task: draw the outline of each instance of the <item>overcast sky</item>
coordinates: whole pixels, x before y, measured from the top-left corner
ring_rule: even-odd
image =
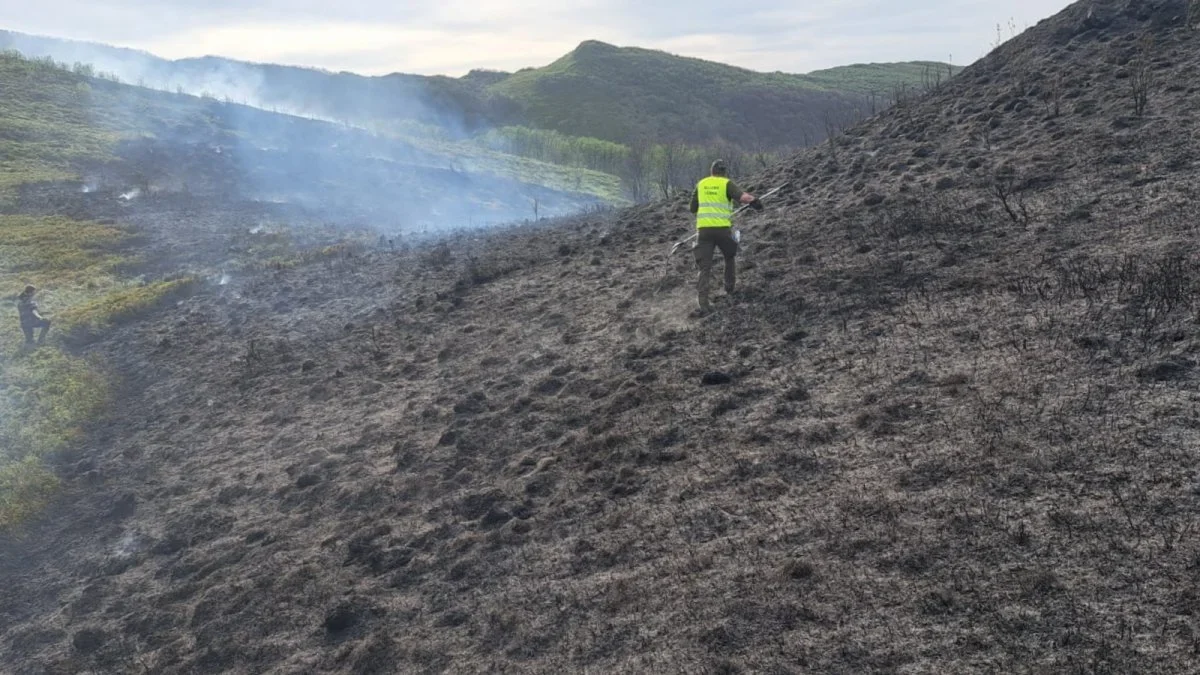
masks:
[[[862,0],[719,2],[715,0],[427,0],[417,3],[406,0],[63,0],[0,0],[0,28],[143,49],[168,58],[209,55],[374,74],[393,72],[460,75],[473,68],[512,69],[547,64],[589,38],[624,46],[640,46],[728,63],[762,71],[804,72],[849,63],[947,59],[964,66],[985,54],[996,41],[998,23],[1005,39],[1070,5],[1068,0]]]

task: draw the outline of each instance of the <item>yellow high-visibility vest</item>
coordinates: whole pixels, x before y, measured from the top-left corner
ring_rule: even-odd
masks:
[[[727,197],[727,187],[730,180],[724,177],[711,176],[700,181],[697,186],[697,198],[699,206],[697,213],[697,228],[728,228],[732,225],[731,220],[734,209],[733,204]]]

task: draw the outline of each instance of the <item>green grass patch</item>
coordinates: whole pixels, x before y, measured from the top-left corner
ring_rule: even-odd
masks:
[[[144,316],[149,311],[165,303],[188,295],[198,285],[198,280],[192,277],[125,287],[68,308],[58,317],[61,330],[72,339],[92,338],[117,324]]]
[[[59,482],[44,461],[79,438],[86,423],[101,414],[108,402],[109,389],[106,378],[94,364],[53,349],[45,348],[32,352],[20,352],[7,358],[0,366],[0,457],[0,530],[14,528],[40,511],[52,499]]]
[[[121,270],[138,262],[132,248],[137,242],[127,231],[111,226],[56,217],[0,216],[0,317],[0,529],[12,528],[38,512],[51,499],[58,483],[45,461],[78,440],[86,424],[103,414],[109,399],[109,380],[95,361],[71,356],[54,345],[63,336],[94,336],[122,321],[139,317],[154,307],[191,291],[196,281],[184,279],[143,284],[122,278]],[[39,287],[38,301],[43,313],[54,321],[51,343],[34,350],[25,350],[14,300],[27,282]]]
[[[89,286],[94,289],[98,284],[112,284],[118,267],[130,261],[123,249],[131,242],[128,233],[115,227],[57,217],[0,216],[0,282],[21,281],[39,286]]]
[[[17,353],[6,360],[0,373],[0,446],[5,448],[8,461],[23,461],[31,457],[40,458],[61,450],[80,436],[82,425],[102,412],[107,402],[108,390],[106,378],[93,363],[52,348]]]
[[[0,531],[10,530],[14,529],[42,510],[51,501],[59,486],[59,480],[37,457],[29,457],[24,460],[13,462],[0,466]]]
[[[16,187],[25,184],[75,178],[80,163],[111,160],[114,145],[121,135],[117,127],[98,123],[95,112],[99,101],[92,83],[80,76],[64,70],[44,60],[30,60],[8,53],[0,54],[0,199],[12,197]]]

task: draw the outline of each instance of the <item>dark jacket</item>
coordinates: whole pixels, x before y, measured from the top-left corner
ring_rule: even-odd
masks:
[[[17,306],[21,325],[26,326],[35,324],[43,320],[38,310],[38,306],[32,295],[23,294],[18,297]]]

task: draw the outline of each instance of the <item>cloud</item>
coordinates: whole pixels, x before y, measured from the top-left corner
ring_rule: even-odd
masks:
[[[478,67],[510,70],[549,63],[586,39],[655,48],[760,70],[800,72],[850,63],[927,59],[968,63],[983,55],[996,41],[996,25],[1007,38],[1010,21],[1019,30],[1066,7],[1067,0],[1013,0],[1006,4],[982,0],[929,0],[919,4],[880,0],[843,0],[833,3],[799,5],[792,0],[762,0],[751,8],[716,0],[701,0],[648,3],[643,0],[515,0],[414,2],[286,0],[161,0],[155,4],[130,0],[46,0],[6,10],[8,24],[0,28],[141,48],[171,58],[213,54],[252,61],[285,63],[375,74],[398,72],[457,75]]]

